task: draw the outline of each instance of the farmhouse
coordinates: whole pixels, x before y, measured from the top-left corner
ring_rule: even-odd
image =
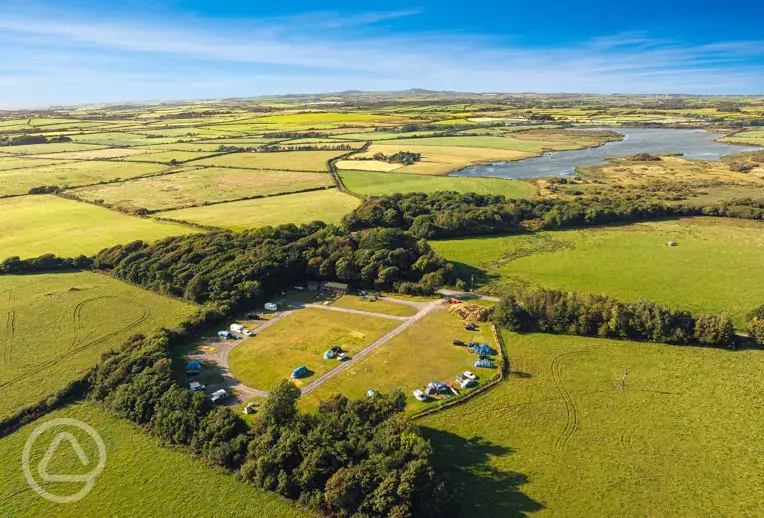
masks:
[[[321,285],[321,291],[327,291],[333,293],[342,294],[347,293],[349,288],[348,284],[344,283],[334,282],[323,282]]]

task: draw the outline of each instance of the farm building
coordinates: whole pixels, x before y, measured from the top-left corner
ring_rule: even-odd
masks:
[[[334,282],[323,282],[321,285],[321,291],[327,291],[333,293],[343,294],[347,292],[349,288],[348,284],[344,283]]]
[[[199,360],[192,360],[187,362],[186,367],[186,374],[191,375],[195,374],[199,374],[201,369],[201,364]]]

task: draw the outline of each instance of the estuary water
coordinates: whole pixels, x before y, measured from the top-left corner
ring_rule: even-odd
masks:
[[[657,154],[678,153],[683,154],[685,158],[718,161],[723,156],[730,154],[761,149],[757,147],[725,144],[713,140],[724,135],[719,133],[711,133],[696,129],[595,128],[608,129],[624,135],[623,141],[609,142],[599,147],[567,151],[548,152],[540,156],[513,162],[500,162],[492,164],[471,166],[453,173],[452,176],[495,177],[514,179],[573,175],[577,166],[605,164],[606,158],[644,153]]]

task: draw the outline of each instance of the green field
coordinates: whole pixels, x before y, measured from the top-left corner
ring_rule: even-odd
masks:
[[[57,163],[53,165],[39,166],[26,169],[16,169],[0,171],[0,195],[25,194],[32,188],[42,186],[72,187],[131,178],[163,172],[167,167],[162,165],[104,161],[88,160],[86,161]]]
[[[64,164],[68,162],[64,160],[27,158],[25,157],[12,157],[10,156],[6,157],[0,154],[0,171],[5,171],[15,169],[22,169],[53,165],[58,164]]]
[[[447,259],[481,269],[484,278],[499,282],[518,278],[547,287],[604,294],[625,300],[645,298],[697,313],[729,311],[737,326],[742,326],[746,313],[764,302],[764,276],[760,275],[760,266],[764,260],[764,224],[756,221],[721,218],[686,218],[677,220],[512,236],[448,240],[430,243],[436,251]],[[667,241],[675,241],[679,246],[667,247]]]
[[[31,155],[49,153],[54,153],[76,151],[83,151],[99,149],[105,147],[101,145],[97,145],[73,143],[51,143],[47,144],[22,145],[12,146],[0,146],[0,153],[11,155]]]
[[[522,516],[540,510],[540,515],[559,516],[758,516],[764,494],[761,475],[764,470],[764,444],[761,426],[764,416],[758,389],[764,365],[764,354],[758,350],[732,351],[543,334],[505,334],[512,372],[507,382],[468,403],[420,420],[438,453],[440,469],[454,477],[456,500],[462,502],[461,517]],[[624,390],[620,387],[625,368],[629,370]]]
[[[366,171],[341,171],[340,175],[346,187],[352,192],[367,196],[379,196],[397,193],[422,192],[427,193],[439,191],[455,191],[463,193],[472,192],[483,194],[500,194],[510,198],[525,198],[534,195],[537,189],[531,184],[526,182],[494,178],[460,177],[387,173]]]
[[[173,163],[182,163],[199,159],[211,156],[215,154],[214,152],[203,152],[176,150],[164,151],[160,149],[151,149],[152,153],[147,153],[125,157],[121,161],[140,162],[157,162],[166,164]]]
[[[271,152],[255,153],[247,152],[231,154],[204,159],[194,162],[194,165],[216,166],[258,169],[269,169],[299,171],[327,171],[327,162],[333,158],[347,153],[347,151],[292,151],[290,152]]]
[[[228,516],[298,517],[314,516],[310,510],[296,505],[270,492],[259,490],[195,459],[188,452],[160,447],[155,440],[131,423],[114,417],[94,404],[87,402],[55,412],[5,438],[0,439],[0,496],[0,516],[62,516],[71,517],[94,516]],[[22,471],[20,459],[26,441],[36,426],[57,418],[77,419],[91,426],[102,438],[106,451],[106,461],[103,471],[97,476],[91,492],[78,502],[57,504],[44,500],[29,488]],[[30,458],[33,472],[58,430],[69,432],[76,437],[89,461],[87,466],[83,466],[65,441],[49,465],[54,473],[77,474],[91,472],[99,456],[95,442],[77,428],[68,427],[44,432],[35,443]],[[53,482],[42,485],[46,490],[63,495],[74,494],[83,487],[82,483]]]
[[[339,365],[336,359],[324,360],[323,353],[334,345],[339,345],[351,356],[402,323],[397,320],[318,309],[307,308],[298,310],[237,347],[229,354],[230,368],[234,377],[250,387],[268,390],[280,379],[288,378],[295,368],[305,365],[312,374],[295,382],[299,387]]]
[[[459,339],[467,343],[473,341],[488,344],[495,349],[499,348],[494,342],[488,325],[482,324],[476,333],[464,330],[464,321],[442,309],[438,308],[352,366],[321,385],[315,390],[300,400],[305,407],[315,407],[321,401],[336,393],[341,393],[351,398],[362,397],[370,388],[386,392],[397,388],[404,391],[411,411],[433,405],[433,400],[424,403],[417,401],[412,394],[414,389],[422,389],[430,382],[437,381],[455,384],[455,377],[468,369],[478,375],[481,382],[489,380],[497,373],[496,369],[477,369],[473,366],[476,356],[464,347],[451,344],[454,339]]]
[[[77,196],[88,201],[101,200],[113,206],[130,209],[145,208],[151,210],[163,210],[198,205],[202,205],[206,202],[219,202],[244,198],[294,192],[332,186],[333,182],[329,174],[264,170],[217,168],[185,169],[176,173],[131,181],[88,187],[72,191]]]
[[[74,257],[81,254],[92,255],[106,247],[138,240],[154,241],[166,237],[185,234],[199,231],[187,226],[150,220],[131,216],[92,205],[48,195],[40,195],[11,198],[0,200],[0,259],[12,256],[34,257],[47,253],[52,253],[66,257]]]
[[[407,317],[415,315],[417,311],[416,307],[378,299],[364,299],[355,295],[344,295],[332,302],[332,306],[349,309],[396,316],[403,316]]]
[[[159,217],[209,226],[219,227],[237,231],[264,226],[275,226],[288,223],[301,224],[319,220],[329,223],[338,224],[344,215],[352,211],[359,203],[358,199],[333,189],[328,189],[302,193],[290,194],[176,210],[158,213]]]
[[[97,361],[101,354],[119,346],[131,335],[159,327],[175,325],[191,314],[195,308],[187,304],[130,286],[109,277],[92,273],[82,273],[0,276],[0,312],[3,322],[0,328],[0,343],[2,367],[0,371],[0,417],[5,416],[27,405],[35,403],[60,389]]]

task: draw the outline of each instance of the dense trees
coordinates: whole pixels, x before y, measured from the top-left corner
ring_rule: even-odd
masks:
[[[379,152],[373,155],[373,160],[382,161],[390,163],[399,163],[407,165],[417,162],[421,160],[421,153],[417,153],[408,151],[400,151],[390,155]]]
[[[344,219],[345,226],[352,230],[379,227],[387,227],[409,229],[417,237],[430,238],[475,234],[487,234],[521,232],[529,231],[527,227],[550,229],[652,219],[671,216],[700,214],[702,210],[641,200],[621,200],[605,199],[585,201],[562,199],[511,200],[499,195],[462,194],[454,192],[437,192],[429,194],[418,193],[398,194],[366,201]]]
[[[494,323],[513,331],[537,331],[612,338],[645,340],[658,343],[708,345],[735,348],[734,328],[730,319],[725,315],[720,316],[707,314],[694,318],[688,311],[674,310],[666,306],[645,300],[634,302],[622,302],[606,296],[544,289],[515,289],[512,294],[502,299],[494,315]]]
[[[351,233],[316,221],[304,226],[286,225],[277,228],[267,227],[242,233],[214,232],[166,239],[151,245],[139,241],[101,251],[94,259],[94,267],[112,271],[116,277],[154,290],[200,303],[215,301],[234,307],[258,299],[261,295],[307,279],[341,280],[358,286],[422,293],[431,292],[453,279],[453,267],[434,254],[425,241],[418,241],[402,230],[387,228]]]

